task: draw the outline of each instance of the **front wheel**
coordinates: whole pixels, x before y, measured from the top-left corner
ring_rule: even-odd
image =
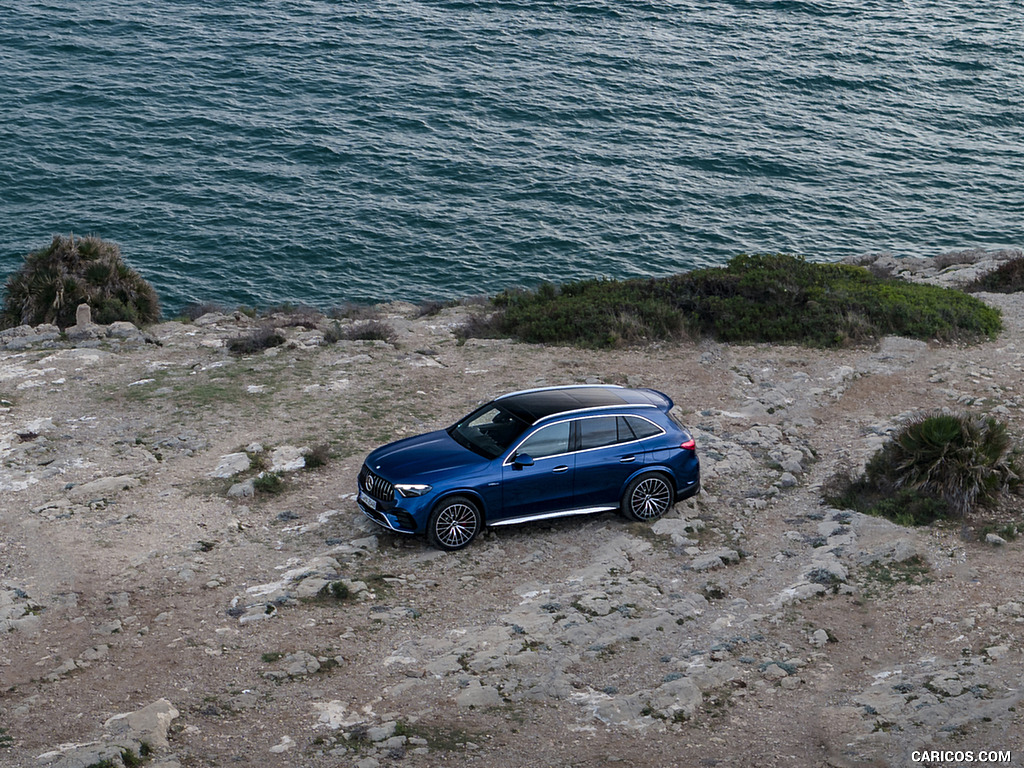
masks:
[[[674,502],[674,493],[671,481],[665,475],[658,473],[649,473],[634,479],[627,488],[622,501],[621,508],[624,515],[630,519],[640,521],[654,521],[664,515],[672,506]]]
[[[482,528],[482,515],[477,505],[469,498],[457,496],[442,501],[434,510],[428,523],[427,534],[429,542],[437,548],[448,551],[459,550],[469,545]]]

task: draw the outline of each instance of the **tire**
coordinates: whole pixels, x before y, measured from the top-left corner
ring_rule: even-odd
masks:
[[[436,548],[447,551],[459,550],[469,545],[477,535],[483,526],[483,519],[478,506],[468,497],[456,496],[445,499],[437,505],[431,515],[428,523],[427,532],[428,541]]]
[[[621,512],[627,519],[646,522],[651,522],[658,519],[671,509],[674,503],[674,491],[671,480],[664,474],[653,472],[636,477],[628,486],[624,494],[621,504]]]

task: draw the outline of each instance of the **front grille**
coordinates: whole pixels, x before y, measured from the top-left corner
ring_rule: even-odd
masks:
[[[392,484],[374,473],[365,465],[364,465],[359,475],[359,487],[368,494],[377,499],[388,502],[394,501],[394,490]]]

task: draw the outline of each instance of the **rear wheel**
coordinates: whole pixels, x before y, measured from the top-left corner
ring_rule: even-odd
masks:
[[[622,501],[621,508],[623,514],[630,519],[640,521],[653,521],[664,515],[672,506],[674,502],[674,492],[670,479],[661,473],[649,473],[634,479],[627,488]]]
[[[482,527],[482,515],[477,505],[469,498],[457,496],[443,500],[435,508],[428,523],[427,534],[429,542],[437,548],[448,551],[462,549],[472,542]]]

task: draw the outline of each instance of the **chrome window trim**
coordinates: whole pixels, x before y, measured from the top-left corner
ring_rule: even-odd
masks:
[[[645,417],[629,413],[631,414],[615,414],[615,416],[633,416],[646,421],[656,427],[660,430],[658,434],[654,434],[641,438],[637,438],[633,440],[620,443],[612,443],[591,448],[578,450],[571,452],[577,454],[616,447],[627,446],[667,434],[666,430],[656,423]],[[577,421],[588,418],[608,417],[604,414],[598,414],[591,416],[577,417]]]
[[[587,408],[556,415],[560,418],[570,416],[567,420],[570,424],[575,420],[603,417],[610,415],[619,416],[633,416],[648,422],[657,428],[659,433],[621,443],[615,443],[587,449],[571,450],[564,453],[556,454],[535,459],[535,462],[555,458],[599,450],[611,447],[626,446],[668,434],[666,430],[655,422],[641,415],[634,413],[610,414],[594,414],[587,416],[571,416],[571,414],[583,411],[593,411],[597,408]],[[501,466],[510,466],[514,464],[513,458],[523,444],[538,431],[521,440],[509,454]],[[543,428],[561,423],[560,421],[549,424],[545,424]],[[640,407],[657,407],[644,405]],[[555,414],[548,418],[556,418]],[[537,422],[530,426],[536,426]]]
[[[631,414],[621,414],[624,416],[633,416],[646,421],[659,429],[659,433],[642,438],[638,438],[638,440],[643,440],[655,437],[659,437],[668,433],[661,425],[660,425],[642,415],[629,413]]]
[[[575,414],[590,412],[601,410],[620,409],[626,409],[630,411],[637,408],[658,408],[653,404],[636,404],[624,403],[610,405],[585,407],[561,412],[542,417],[531,424],[530,426],[535,426],[547,419],[558,418]],[[627,412],[619,415],[637,415]],[[606,415],[604,414],[594,414],[597,415]]]

